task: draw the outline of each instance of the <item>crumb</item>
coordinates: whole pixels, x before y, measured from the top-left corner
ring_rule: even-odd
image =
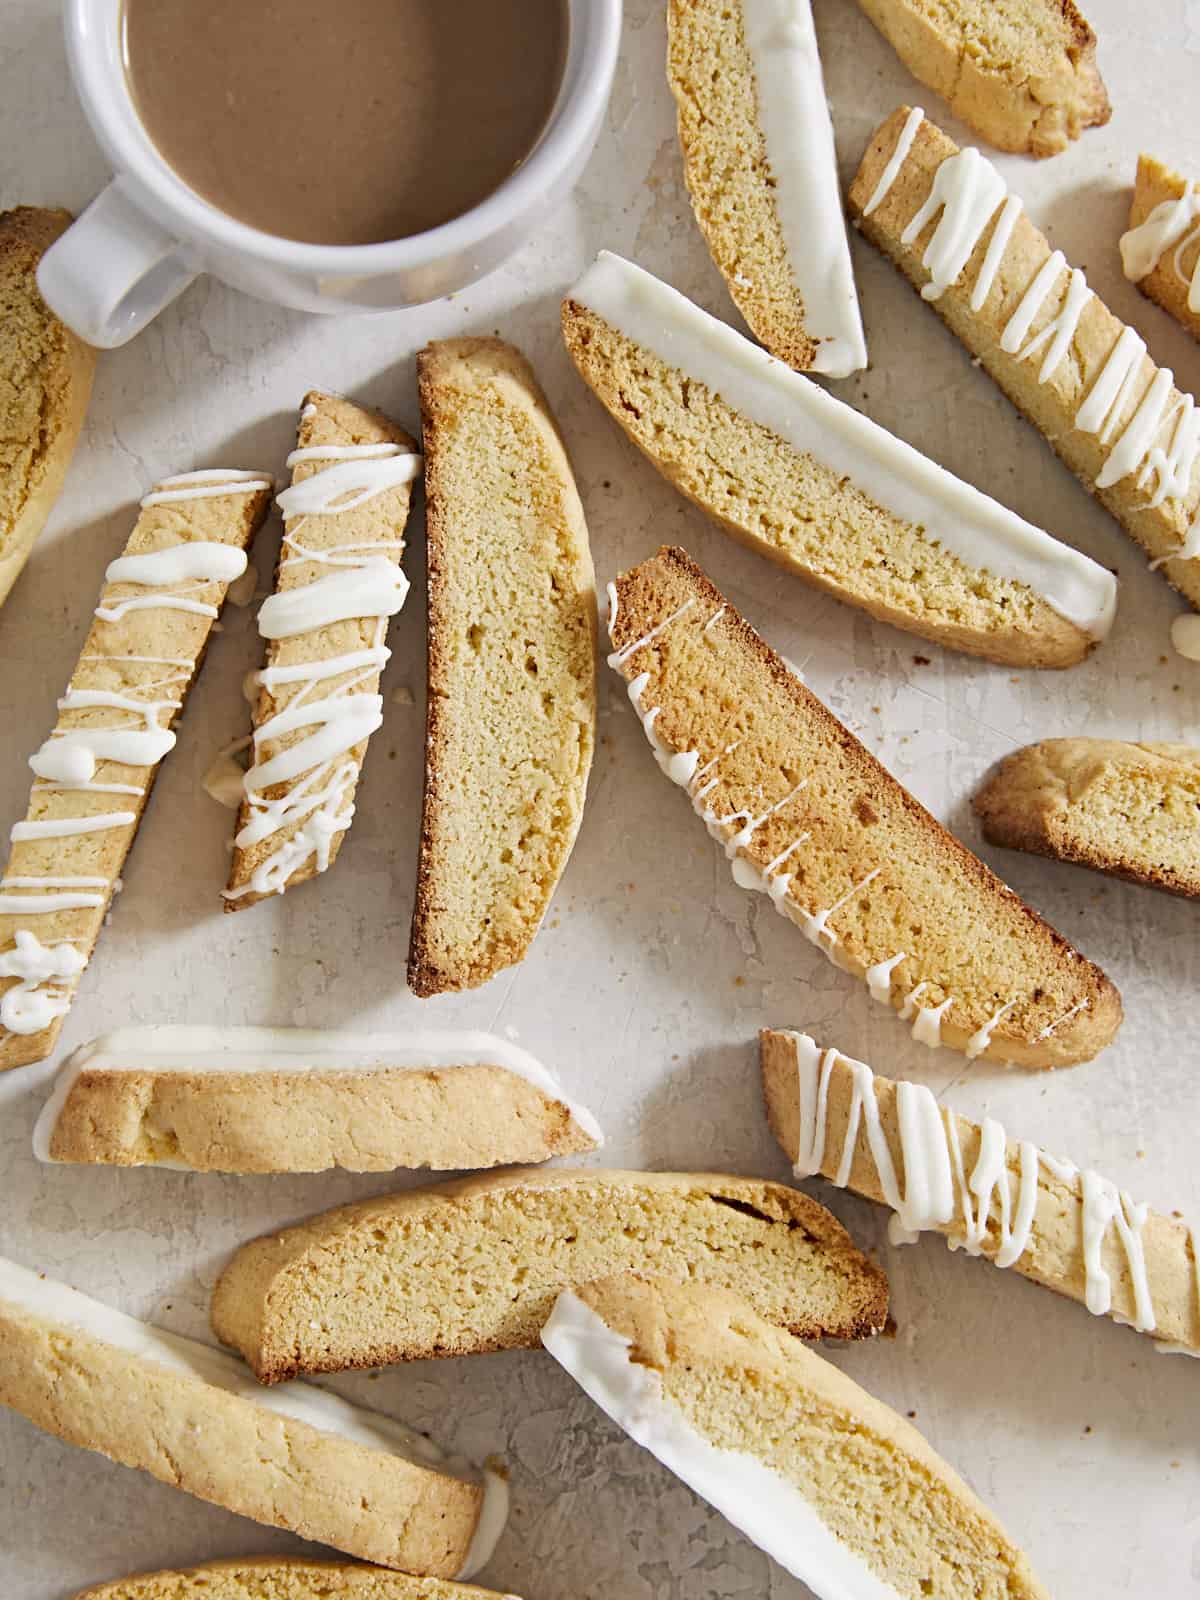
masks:
[[[889,1313],[884,1328],[879,1336],[886,1339],[895,1339],[898,1331],[898,1326],[893,1316]]]
[[[1093,1432],[1092,1425],[1084,1425],[1083,1431],[1084,1435],[1089,1435]]]
[[[1159,665],[1168,665],[1170,658],[1166,655],[1161,655],[1159,658]]]
[[[917,1417],[917,1412],[915,1409],[911,1409],[906,1412],[906,1415],[911,1421]]]
[[[882,713],[881,707],[879,705],[875,705],[871,707],[872,712],[876,715],[881,715]]]
[[[914,654],[912,658],[914,664],[920,666],[926,666],[931,664],[931,658],[921,654]]]
[[[391,695],[391,703],[404,706],[411,706],[415,704],[414,696],[411,687],[404,684],[393,689]]]
[[[738,987],[744,986],[745,980],[743,976],[739,975],[734,977],[733,982],[733,986]]]
[[[607,490],[612,488],[611,480],[602,480],[602,487]]]

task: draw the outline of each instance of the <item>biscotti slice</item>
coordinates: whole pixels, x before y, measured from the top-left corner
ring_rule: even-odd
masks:
[[[678,131],[692,206],[713,257],[750,328],[773,354],[791,366],[842,378],[867,366],[867,353],[844,220],[833,133],[809,0],[670,0],[668,78],[677,105]]]
[[[262,1382],[273,1383],[301,1372],[322,1372],[533,1346],[558,1291],[600,1274],[635,1270],[675,1278],[695,1277],[738,1289],[767,1316],[805,1337],[858,1338],[881,1330],[887,1315],[887,1280],[826,1210],[795,1189],[759,1180],[719,1175],[555,1170],[471,1178],[342,1207],[242,1246],[216,1285],[211,1313],[215,1333],[245,1356]]]
[[[34,1153],[42,1161],[165,1167],[238,1173],[316,1172],[336,1167],[351,1171],[389,1171],[399,1167],[456,1170],[538,1161],[597,1148],[604,1139],[591,1113],[567,1099],[549,1072],[531,1054],[496,1036],[474,1031],[360,1035],[295,1029],[158,1026],[122,1029],[78,1049],[65,1063],[34,1129]]]
[[[742,543],[824,591],[881,619],[942,644],[1014,666],[1064,667],[1080,661],[1111,626],[1116,590],[1112,574],[949,474],[861,414],[788,369],[661,281],[618,257],[604,253],[570,293],[563,307],[564,337],[577,368],[616,421],[670,482]]]
[[[1064,461],[1195,608],[1200,605],[1200,413],[1191,396],[1175,389],[1171,372],[1154,365],[1140,336],[1114,316],[1031,222],[995,167],[972,148],[960,149],[917,111],[900,108],[875,132],[850,191],[849,206],[866,236],[892,259]]]
[[[997,149],[1040,157],[1061,153],[1088,128],[1107,123],[1111,115],[1110,101],[1096,62],[1096,34],[1071,0],[948,0],[858,0],[861,8],[886,38],[914,76],[943,97],[951,111]]]
[[[419,1577],[375,1567],[296,1557],[254,1557],[209,1562],[183,1570],[154,1572],[93,1586],[75,1596],[73,1600],[516,1600],[516,1597],[497,1597],[493,1591],[428,1577]]]
[[[543,918],[579,829],[595,739],[595,580],[584,515],[562,439],[533,371],[518,350],[498,339],[464,338],[431,344],[417,356],[426,468],[429,605],[427,741],[423,821],[408,970],[409,985],[422,997],[478,986],[524,958]]]
[[[975,1495],[911,1425],[789,1334],[769,1324],[736,1294],[699,1284],[674,1284],[629,1276],[608,1278],[561,1295],[542,1333],[542,1343],[594,1402],[625,1432],[823,1600],[1049,1600],[1024,1557]]]
[[[471,1556],[475,1529],[488,1520],[483,1483],[448,1467],[432,1444],[388,1417],[361,1409],[319,1389],[298,1385],[266,1394],[237,1360],[204,1344],[149,1326],[13,1262],[0,1261],[0,1402],[63,1440],[148,1472],[176,1488],[269,1526],[281,1527],[381,1565],[442,1577],[458,1576]]]
[[[922,1230],[942,1233],[953,1250],[966,1249],[1115,1320],[1152,1335],[1161,1345],[1200,1356],[1200,1273],[1196,1231],[1131,1199],[1110,1181],[1023,1141],[1011,1140],[992,1118],[978,1125],[940,1105],[925,1085],[876,1077],[866,1065],[818,1045],[804,1032],[762,1030],[761,1063],[768,1121],[800,1179],[816,1174],[893,1209],[892,1242],[911,1243]]]
[[[25,820],[11,829],[11,849],[0,889],[0,1071],[38,1061],[50,1054],[99,934],[160,764],[177,740],[173,732],[229,586],[247,568],[246,548],[267,514],[273,481],[267,475],[216,468],[169,478],[147,495],[123,556],[109,565],[99,605],[64,699],[54,733],[29,760],[35,776]]]
[[[1200,195],[1194,179],[1187,180],[1148,154],[1140,155],[1127,232],[1121,237],[1120,248],[1125,276],[1136,283],[1143,294],[1163,308],[1195,336],[1200,339]]]
[[[65,210],[20,207],[0,214],[0,607],[5,601],[58,497],[78,439],[90,397],[96,353],[67,328],[46,306],[36,286],[36,271],[43,253],[74,220]]]
[[[723,845],[738,886],[762,893],[836,965],[867,983],[872,996],[912,1021],[914,1038],[930,1046],[945,1044],[975,1056],[1043,1069],[1088,1060],[1111,1041],[1121,1021],[1120,997],[1102,972],[1071,947],[913,799],[733,609],[683,551],[666,548],[610,585],[611,664],[628,682],[629,696],[663,771],[685,790],[711,835]]]
[[[383,723],[379,678],[390,653],[385,642],[389,619],[402,608],[409,586],[400,566],[413,482],[422,464],[413,438],[389,419],[340,397],[313,391],[301,410],[297,448],[288,458],[293,484],[278,497],[286,523],[273,593],[259,610],[258,627],[268,646],[254,709],[250,767],[245,776],[228,884],[223,892],[226,911],[240,911],[332,867],[354,815],[354,797],[369,738]]]
[[[988,843],[1073,862],[1185,897],[1200,898],[1200,750],[1175,743],[1139,743],[1087,738],[1048,740],[1020,749],[1006,759],[973,798]]]

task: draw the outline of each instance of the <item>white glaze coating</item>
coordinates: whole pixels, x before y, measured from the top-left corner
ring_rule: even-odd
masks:
[[[136,814],[128,811],[122,811],[75,818],[17,822],[10,830],[10,840],[14,843],[83,835],[129,826],[136,822]]]
[[[837,170],[834,138],[809,0],[741,0],[744,37],[754,70],[758,117],[773,182],[771,194],[793,279],[803,301],[805,331],[820,343],[810,369],[834,378],[845,377],[867,366],[867,353],[847,237]]]
[[[90,781],[99,761],[108,761],[129,766],[149,768],[155,766],[176,744],[176,735],[170,730],[156,727],[139,730],[124,728],[71,730],[51,736],[29,759],[30,768],[39,778],[62,781],[74,785]],[[128,792],[139,793],[143,791],[131,787]]]
[[[1116,586],[1111,573],[1000,506],[796,373],[641,269],[605,251],[572,291],[570,296],[662,361],[703,383],[737,411],[858,486],[880,506],[924,533],[967,564],[1028,585],[1065,618],[1096,639],[1107,634],[1114,614]]]
[[[924,119],[923,109],[913,106],[909,111],[892,154],[881,173],[879,180],[863,211],[863,216],[870,216],[884,200],[894,184],[903,164],[910,152],[918,130]]]
[[[412,482],[421,473],[422,457],[396,444],[383,443],[374,445],[310,447],[293,451],[287,459],[287,466],[317,460],[329,460],[334,464],[293,484],[278,495],[277,503],[286,519],[324,515],[337,515],[357,508],[389,490]]]
[[[357,565],[332,573],[304,586],[274,593],[264,601],[259,613],[259,632],[264,639],[273,640],[295,637],[339,621],[368,617],[389,617],[399,612],[407,596],[409,584],[401,569],[385,557],[371,557]]]
[[[804,1582],[823,1600],[900,1600],[899,1592],[876,1575],[858,1555],[846,1546],[796,1487],[753,1455],[715,1447],[687,1418],[666,1393],[658,1373],[630,1359],[630,1341],[614,1331],[573,1292],[560,1294],[540,1336],[544,1347],[606,1415],[790,1573]]]
[[[70,991],[58,988],[59,980],[77,980],[86,965],[86,958],[68,942],[46,947],[29,930],[18,930],[15,936],[15,947],[0,954],[0,978],[17,978],[19,982],[0,995],[0,1025],[12,1034],[31,1035],[42,1031],[70,1008]]]
[[[1183,263],[1184,252],[1200,240],[1200,227],[1191,227],[1200,217],[1200,193],[1190,179],[1179,199],[1164,201],[1154,208],[1140,225],[1121,235],[1120,246],[1124,273],[1132,281],[1139,282],[1156,269],[1165,253],[1173,250],[1172,267],[1177,277],[1189,287],[1187,306],[1190,312],[1200,312],[1200,253],[1198,253],[1190,273],[1186,272]]]
[[[174,476],[163,480],[140,501],[143,508],[159,505],[251,493],[274,488],[274,480],[270,475],[240,470],[216,468],[199,470]]]
[[[105,582],[112,584],[127,583],[154,587],[175,585],[192,580],[231,583],[247,570],[248,559],[244,550],[218,542],[193,541],[178,544],[146,554],[122,556],[110,563],[105,574]]]
[[[829,1082],[835,1066],[845,1067],[852,1074],[853,1090],[845,1137],[831,1182],[847,1187],[862,1126],[880,1189],[899,1226],[889,1230],[893,1243],[911,1242],[922,1231],[943,1227],[953,1219],[957,1193],[964,1235],[961,1247],[974,1256],[982,1253],[994,1226],[999,1246],[990,1254],[994,1265],[1005,1269],[1021,1260],[1032,1240],[1042,1166],[1058,1182],[1081,1185],[1081,1243],[1085,1268],[1087,1309],[1098,1316],[1111,1311],[1111,1283],[1101,1257],[1109,1226],[1115,1226],[1125,1259],[1135,1303],[1134,1328],[1151,1333],[1156,1326],[1141,1234],[1149,1212],[1108,1180],[1023,1142],[1017,1146],[1017,1190],[1014,1198],[1005,1131],[991,1118],[980,1124],[980,1150],[970,1174],[965,1173],[955,1114],[940,1106],[927,1087],[902,1080],[896,1084],[898,1124],[906,1189],[901,1193],[890,1148],[880,1120],[872,1069],[831,1049],[822,1051],[808,1034],[791,1032],[797,1067],[799,1126],[794,1173],[800,1179],[821,1173],[826,1161]]]
[[[48,1163],[51,1134],[80,1072],[138,1072],[239,1075],[257,1074],[366,1073],[381,1071],[441,1071],[467,1066],[494,1066],[528,1082],[546,1096],[565,1105],[574,1120],[601,1147],[605,1138],[591,1111],[567,1097],[553,1074],[534,1056],[504,1038],[477,1030],[427,1030],[390,1034],[261,1027],[222,1027],[168,1024],[120,1029],[81,1046],[64,1062],[34,1128],[33,1147],[36,1158]]]
[[[995,167],[971,146],[940,164],[930,192],[901,235],[901,244],[912,245],[935,217],[939,220],[921,259],[931,279],[920,292],[927,301],[936,300],[959,278],[986,227],[1007,196],[1007,187]]]

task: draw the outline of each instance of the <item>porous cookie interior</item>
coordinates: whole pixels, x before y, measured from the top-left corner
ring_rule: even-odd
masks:
[[[329,1560],[266,1557],[212,1562],[186,1570],[149,1573],[87,1589],[75,1600],[332,1600],[344,1596],[349,1600],[481,1600],[491,1592],[432,1578]]]

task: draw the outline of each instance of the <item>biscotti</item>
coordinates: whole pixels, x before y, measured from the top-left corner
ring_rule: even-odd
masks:
[[[428,1441],[387,1417],[357,1408],[321,1390],[300,1385],[266,1394],[240,1363],[219,1350],[145,1325],[69,1288],[10,1262],[0,1262],[0,1402],[66,1441],[143,1471],[194,1496],[265,1524],[286,1529],[381,1565],[443,1577],[457,1576],[468,1562],[486,1494],[480,1481],[449,1471]]]
[[[216,468],[163,480],[145,499],[123,556],[109,565],[99,605],[65,696],[54,733],[29,760],[35,776],[25,820],[12,828],[10,855],[0,887],[0,1071],[41,1060],[52,1050],[84,969],[92,954],[161,761],[176,743],[174,729],[230,584],[247,568],[245,550],[268,511],[272,481],[267,475]]]
[[[21,207],[0,214],[0,607],[4,603],[60,493],[89,402],[96,355],[47,308],[36,286],[36,270],[42,254],[73,221],[69,211]]]
[[[762,1030],[761,1065],[769,1121],[798,1178],[821,1175],[893,1210],[893,1243],[911,1242],[922,1230],[941,1232],[953,1249],[982,1256],[1117,1321],[1130,1324],[1166,1346],[1200,1356],[1200,1278],[1196,1232],[1178,1220],[1152,1212],[1108,1180],[1024,1142],[1009,1139],[992,1118],[978,1125],[940,1105],[925,1085],[876,1077],[865,1064],[819,1046],[803,1032]]]
[[[351,1171],[387,1171],[402,1167],[458,1171],[537,1161],[595,1149],[604,1139],[589,1111],[568,1101],[548,1071],[530,1054],[502,1038],[475,1032],[356,1035],[293,1029],[162,1026],[124,1029],[79,1048],[64,1065],[34,1130],[34,1153],[43,1161],[165,1167],[238,1173],[316,1172],[336,1167]]]
[[[725,851],[739,887],[765,894],[836,965],[867,983],[872,996],[913,1022],[913,1036],[929,1046],[945,1044],[975,1056],[1043,1069],[1088,1060],[1110,1042],[1122,1019],[1119,995],[1104,975],[1071,947],[913,799],[748,625],[682,551],[666,548],[610,585],[611,664],[627,680],[629,695],[663,772],[686,791],[695,811]]]
[[[464,338],[431,344],[417,357],[426,473],[429,604],[427,742],[423,821],[408,971],[412,990],[424,996],[478,986],[525,957],[568,860],[581,820],[595,737],[595,582],[583,512],[561,436],[531,368],[517,350],[498,339]]]
[[[542,1333],[542,1344],[612,1420],[822,1600],[1048,1600],[1048,1596],[997,1521],[916,1429],[795,1338],[764,1321],[739,1296],[707,1286],[612,1277],[561,1295]]]
[[[867,366],[867,353],[845,226],[832,127],[809,0],[669,0],[668,78],[677,106],[678,131],[693,210],[731,295],[754,333],[773,354],[794,368],[842,378]]]
[[[227,912],[246,908],[331,868],[353,818],[355,793],[369,738],[383,723],[379,676],[390,654],[385,642],[389,619],[402,608],[409,587],[400,566],[413,482],[422,464],[413,439],[389,419],[337,396],[311,391],[301,411],[297,448],[288,458],[293,484],[278,497],[286,523],[273,593],[259,610],[258,627],[268,647],[254,707],[251,752],[224,901]]]
[[[740,1290],[763,1314],[806,1337],[856,1338],[881,1330],[887,1315],[887,1281],[824,1208],[787,1186],[729,1176],[557,1170],[472,1178],[346,1206],[254,1241],[238,1251],[215,1287],[212,1318],[217,1337],[241,1351],[264,1383],[305,1373],[533,1346],[558,1291],[601,1273],[637,1270],[675,1278],[694,1276]]]
[[[858,0],[861,7],[915,76],[941,96],[954,113],[997,149],[1043,157],[1059,154],[1088,128],[1109,122],[1110,102],[1096,62],[1096,35],[1072,0],[1008,0],[1001,6],[993,0]]]
[[[1137,744],[1105,739],[1071,738],[1044,741],[1021,749],[1008,757],[978,791],[973,802],[988,842],[1072,862],[1183,896],[1200,898],[1200,750],[1180,744],[1158,743]]]
[[[1155,367],[1140,336],[1112,314],[1027,217],[993,165],[972,148],[960,149],[917,111],[900,108],[875,132],[850,191],[849,206],[866,236],[890,257],[1072,470],[1195,608],[1200,604],[1200,413],[1191,396],[1175,389],[1171,372]]]
[[[1148,297],[1175,318],[1196,337],[1200,339],[1200,196],[1194,180],[1186,180],[1150,155],[1140,155],[1127,232],[1121,237],[1120,246],[1124,273]]]
[[[643,270],[606,252],[569,294],[563,308],[564,337],[578,370],[621,427],[673,484],[740,542],[816,587],[883,620],[953,648],[1017,666],[1065,667],[1081,660],[1109,629],[1116,601],[1113,575],[973,489],[761,350]]]
[[[75,1596],[73,1600],[502,1600],[490,1590],[365,1566],[299,1557],[254,1557],[210,1562],[184,1570],[152,1572],[93,1586]]]

